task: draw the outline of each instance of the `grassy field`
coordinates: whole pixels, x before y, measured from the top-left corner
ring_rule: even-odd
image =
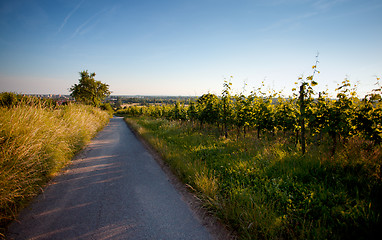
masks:
[[[107,124],[110,116],[108,113],[97,108],[88,106],[71,104],[64,106],[55,107],[47,106],[38,101],[32,102],[24,102],[22,101],[12,106],[4,107],[0,107],[0,212],[0,237],[7,223],[14,219],[17,213],[30,198],[36,195],[44,184],[70,161],[74,154],[80,150],[95,134]]]
[[[156,149],[179,177],[186,183],[193,187],[195,191],[204,201],[207,207],[239,234],[241,239],[374,239],[381,234],[382,178],[381,172],[382,150],[381,146],[374,146],[367,142],[354,138],[350,139],[346,147],[340,148],[333,157],[329,152],[330,146],[321,145],[312,149],[305,155],[301,155],[297,145],[282,136],[275,136],[259,139],[255,137],[237,138],[228,138],[220,137],[219,130],[211,126],[201,129],[189,122],[171,121],[160,119],[151,119],[147,117],[129,118],[125,120]]]

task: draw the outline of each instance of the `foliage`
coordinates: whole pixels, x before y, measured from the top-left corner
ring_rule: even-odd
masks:
[[[79,102],[95,106],[99,106],[101,104],[102,100],[109,96],[111,92],[109,90],[109,85],[101,82],[94,79],[96,74],[91,72],[90,75],[87,70],[80,72],[80,76],[79,83],[74,85],[70,88],[71,96],[75,98]]]
[[[222,124],[224,135],[227,139],[228,135],[228,126],[232,124],[233,122],[233,110],[231,92],[230,94],[232,82],[230,81],[225,81],[223,86],[224,88],[220,102],[220,106],[217,107],[220,109],[219,114],[219,119],[221,124]]]
[[[148,106],[133,106],[117,111],[121,114],[126,114],[130,116],[147,116],[163,118],[174,120],[191,121],[207,128],[214,126],[218,127],[221,136],[228,137],[228,133],[234,129],[237,137],[250,131],[256,130],[258,138],[263,137],[273,136],[278,132],[282,131],[287,139],[294,139],[295,144],[299,146],[304,155],[306,148],[316,147],[324,140],[333,147],[329,150],[333,155],[337,149],[339,144],[343,144],[353,137],[360,137],[365,140],[370,140],[375,144],[380,144],[382,140],[382,107],[381,88],[379,84],[379,78],[377,78],[377,88],[362,99],[356,98],[356,86],[352,85],[348,79],[343,80],[336,90],[336,99],[331,99],[326,92],[320,92],[317,98],[313,98],[315,94],[313,87],[318,84],[314,79],[315,73],[319,73],[317,63],[313,67],[313,74],[304,80],[300,77],[300,87],[297,94],[295,90],[293,97],[283,98],[272,92],[268,95],[260,88],[246,96],[241,94],[232,95],[230,81],[224,81],[221,97],[210,93],[205,94],[186,105],[178,102],[174,105],[168,104],[160,104]]]
[[[108,112],[111,117],[112,117],[112,116],[114,112],[114,110],[110,104],[111,103],[103,103],[102,105],[101,103],[100,109],[101,109]]]
[[[14,93],[6,92],[2,92],[0,95],[0,107],[10,107],[15,105],[19,102],[21,101],[22,97],[21,95],[18,95]]]
[[[210,93],[202,95],[197,101],[198,105],[198,110],[199,114],[198,115],[198,119],[202,126],[205,123],[212,124],[216,123],[219,117],[218,106],[217,104],[219,100],[217,96],[213,94]]]
[[[19,104],[35,106],[37,105],[41,107],[47,108],[51,108],[52,109],[57,107],[58,105],[56,101],[51,99],[43,99],[31,96],[24,96],[22,95],[9,92],[3,92],[1,93],[0,94],[0,107],[6,107],[11,108]]]

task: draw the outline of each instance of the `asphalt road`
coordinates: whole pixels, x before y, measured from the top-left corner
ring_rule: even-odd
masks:
[[[64,173],[55,178],[30,206],[22,211],[17,221],[10,225],[7,236],[8,239],[147,239],[208,239],[212,238],[207,230],[197,219],[180,194],[172,185],[166,175],[151,155],[129,129],[121,117],[111,119],[109,125],[102,131],[98,135],[85,150]]]

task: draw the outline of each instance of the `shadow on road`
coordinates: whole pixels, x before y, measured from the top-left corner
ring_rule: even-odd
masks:
[[[18,220],[9,227],[7,238],[12,239],[210,239],[208,232],[197,220],[179,194],[173,187],[166,176],[155,161],[120,118],[113,118],[110,123],[74,161],[63,173],[53,180],[32,205],[21,213]]]

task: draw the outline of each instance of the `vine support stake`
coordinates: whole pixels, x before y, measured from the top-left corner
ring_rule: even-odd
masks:
[[[300,101],[300,115],[301,133],[301,139],[302,153],[304,156],[305,152],[305,104],[304,100],[305,101],[304,97],[305,91],[304,87],[305,87],[304,83],[302,83],[300,87],[300,97],[299,95]]]

